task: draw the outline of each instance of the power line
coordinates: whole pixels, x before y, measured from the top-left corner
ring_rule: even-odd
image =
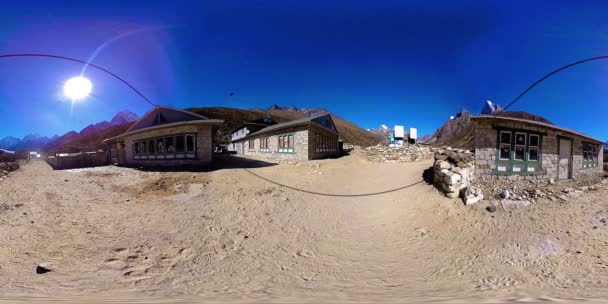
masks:
[[[29,53],[22,53],[20,54],[4,54],[0,55],[0,58],[28,57],[41,57],[59,59],[81,63],[98,69],[112,76],[120,81],[126,85],[147,102],[153,106],[158,106],[155,104],[146,97],[138,90],[125,80],[112,72],[104,68],[94,64],[90,63],[74,58],[63,56],[49,54]]]
[[[511,106],[515,103],[524,95],[533,88],[541,82],[553,75],[561,71],[576,65],[584,63],[591,61],[603,59],[608,59],[608,56],[600,56],[598,57],[594,57],[574,62],[561,67],[547,74],[539,79],[530,86],[520,94],[514,100],[501,110],[494,113],[494,117],[505,111]]]

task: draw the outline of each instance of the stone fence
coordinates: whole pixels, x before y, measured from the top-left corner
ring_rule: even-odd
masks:
[[[434,155],[435,160],[433,168],[433,173],[435,186],[443,192],[447,197],[454,198],[462,196],[466,204],[473,204],[484,198],[478,189],[471,187],[471,182],[474,181],[475,169],[474,154],[469,151],[451,149],[450,148],[437,150]]]
[[[409,145],[401,147],[388,147],[388,146],[379,144],[379,145],[368,147],[362,150],[362,156],[370,162],[387,163],[397,163],[418,161],[432,159],[434,154],[432,148],[427,146],[413,145]]]

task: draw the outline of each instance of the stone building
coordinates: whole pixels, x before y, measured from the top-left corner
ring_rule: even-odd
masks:
[[[116,137],[105,140],[109,147],[111,162],[121,165],[132,166],[197,166],[209,164],[212,160],[213,154],[213,149],[212,139],[216,129],[224,121],[209,119],[200,115],[183,110],[161,106],[158,106],[146,114],[124,133]]]
[[[320,159],[335,156],[339,154],[339,134],[330,114],[308,117],[274,125],[269,126],[235,141],[235,143],[242,143],[243,147],[243,155],[252,158],[276,162],[279,161]]]
[[[232,151],[238,154],[243,154],[244,148],[244,143],[241,139],[251,134],[269,126],[277,124],[269,115],[264,118],[252,121],[245,122],[230,132],[230,138],[231,142],[228,146],[228,151]]]
[[[583,174],[602,173],[603,151],[602,141],[590,137],[579,132],[564,128],[548,123],[517,118],[488,115],[470,117],[475,126],[475,159],[476,175],[482,177],[496,176],[510,180],[537,179],[558,180],[571,179]]]

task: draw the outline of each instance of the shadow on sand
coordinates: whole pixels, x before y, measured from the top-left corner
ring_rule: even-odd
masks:
[[[160,167],[156,166],[146,167],[136,167],[135,169],[143,171],[162,172],[209,172],[227,169],[250,169],[268,167],[277,165],[278,164],[257,160],[249,159],[227,154],[215,154],[212,164],[205,166],[194,166],[190,165],[178,166],[168,166]]]

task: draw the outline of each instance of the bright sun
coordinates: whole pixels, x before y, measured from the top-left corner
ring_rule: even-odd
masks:
[[[76,76],[78,77],[73,77],[68,80],[64,85],[63,89],[65,96],[69,98],[73,101],[81,100],[87,97],[91,92],[92,88],[92,84],[90,80],[86,78],[81,76]]]

